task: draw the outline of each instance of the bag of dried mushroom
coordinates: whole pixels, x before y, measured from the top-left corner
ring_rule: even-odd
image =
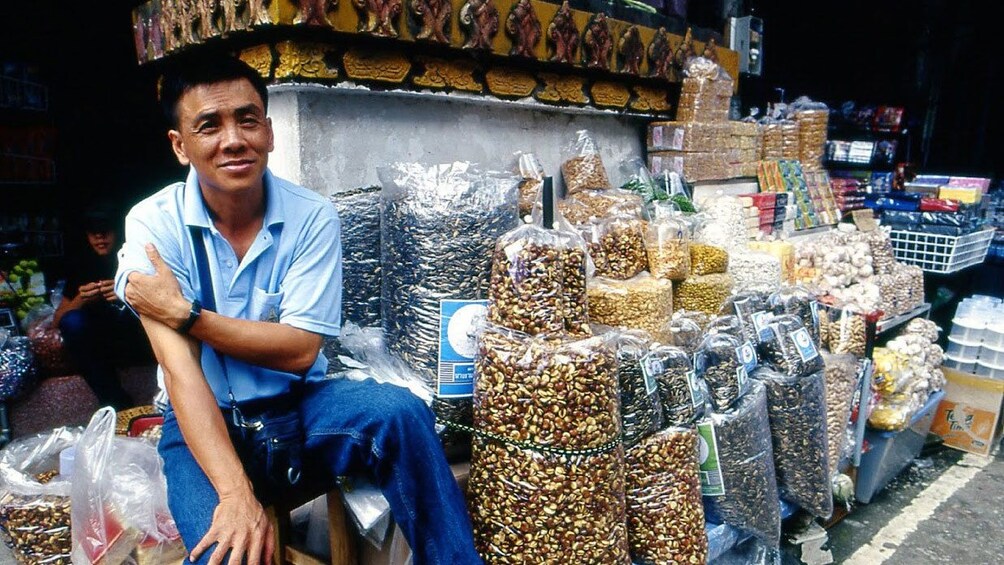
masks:
[[[16,440],[4,448],[0,456],[0,534],[19,562],[70,565],[72,545],[71,533],[70,496],[71,483],[67,478],[59,476],[59,455],[64,449],[77,445],[82,429],[58,428],[50,432]]]
[[[702,439],[702,489],[708,521],[715,523],[726,523],[755,536],[775,548],[779,544],[780,530],[780,505],[774,466],[765,388],[758,381],[751,381],[751,388],[730,410],[713,412],[698,423],[698,431]],[[707,456],[703,455],[707,445]]]
[[[478,551],[487,563],[563,562],[629,564],[624,494],[624,465],[615,333],[578,340],[547,335],[531,336],[489,325],[482,333],[476,365],[474,401],[475,438],[473,444],[469,496],[472,522]]]
[[[608,189],[612,187],[597,146],[587,130],[578,130],[574,142],[565,151],[565,155],[561,169],[566,188],[566,195],[571,195],[586,189]]]
[[[811,514],[826,519],[832,514],[833,508],[828,457],[826,397],[823,371],[818,372],[802,377],[792,377],[763,366],[752,375],[766,386],[775,469],[781,498],[794,503]]]

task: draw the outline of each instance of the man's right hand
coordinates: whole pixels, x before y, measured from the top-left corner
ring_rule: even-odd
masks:
[[[228,565],[240,565],[246,561],[247,565],[271,564],[274,547],[274,540],[272,528],[261,505],[255,497],[252,488],[248,487],[231,494],[221,495],[219,503],[214,512],[210,529],[191,552],[190,559],[194,563],[213,543],[217,544],[210,557],[209,565],[217,565],[221,564],[228,550],[231,551]]]

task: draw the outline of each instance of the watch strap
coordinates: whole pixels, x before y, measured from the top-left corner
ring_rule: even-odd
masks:
[[[189,332],[201,315],[203,308],[201,302],[197,299],[193,300],[187,320],[179,327],[178,331],[183,334],[188,334]]]

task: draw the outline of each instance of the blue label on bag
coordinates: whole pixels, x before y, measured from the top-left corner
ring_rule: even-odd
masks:
[[[752,373],[757,367],[758,361],[755,349],[749,341],[745,341],[741,346],[736,349],[737,357],[740,365],[745,371],[748,374]]]
[[[438,397],[460,398],[473,396],[474,372],[474,362],[477,349],[477,341],[476,330],[486,316],[487,300],[442,300],[440,307],[440,335],[437,392]]]
[[[818,356],[818,352],[807,329],[801,328],[789,334],[802,361],[806,362]]]

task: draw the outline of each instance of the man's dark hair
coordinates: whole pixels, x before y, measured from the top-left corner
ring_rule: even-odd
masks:
[[[201,53],[200,54],[183,56],[169,63],[160,80],[159,87],[159,100],[166,119],[171,127],[178,127],[177,105],[182,96],[193,87],[245,79],[249,81],[261,97],[266,113],[268,108],[268,95],[265,81],[258,72],[239,59],[225,54]]]

